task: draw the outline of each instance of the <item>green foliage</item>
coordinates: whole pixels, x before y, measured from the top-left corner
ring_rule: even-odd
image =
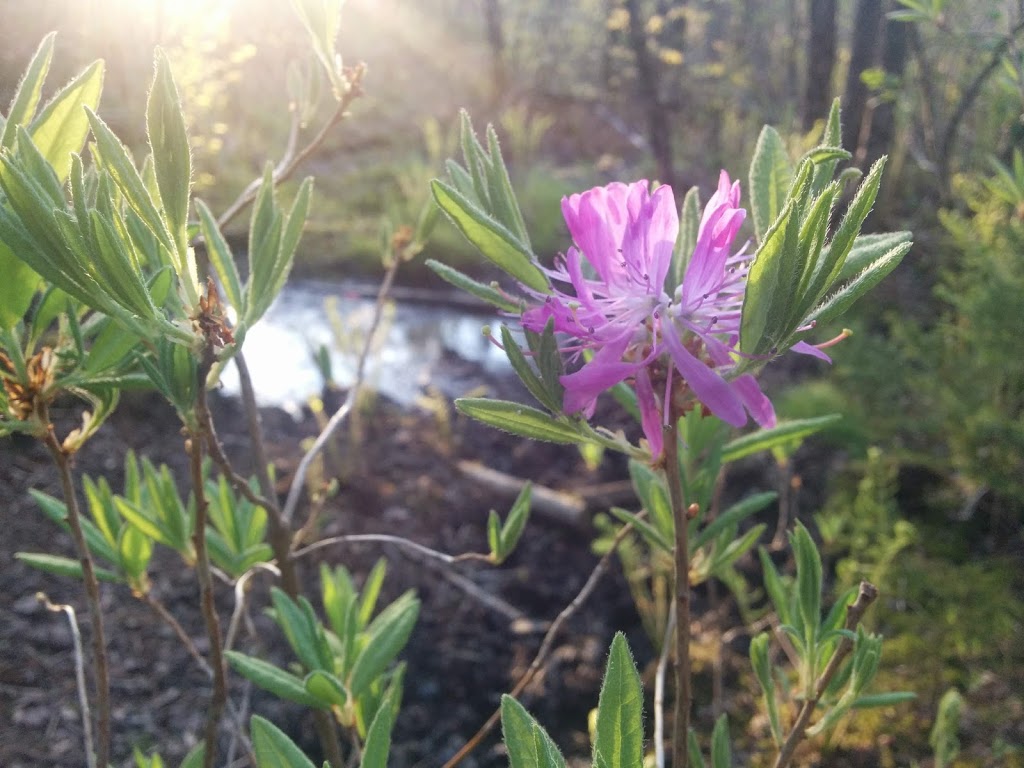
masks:
[[[496,512],[492,510],[488,519],[488,541],[491,549],[490,558],[495,564],[499,564],[509,557],[514,550],[523,532],[530,513],[530,505],[532,486],[527,482],[516,498],[504,523],[500,519]]]
[[[935,720],[929,738],[929,742],[933,750],[936,768],[946,768],[957,756],[960,750],[960,745],[957,733],[959,729],[963,699],[959,692],[954,688],[947,691],[940,700]]]
[[[831,553],[842,553],[835,566],[838,579],[843,588],[854,586],[863,578],[886,590],[892,583],[890,570],[903,551],[914,545],[919,536],[913,524],[901,518],[895,500],[897,467],[876,448],[870,448],[863,474],[854,493],[838,493],[831,498],[824,509],[816,518],[823,539]]]
[[[372,763],[378,765],[385,759],[401,694],[402,666],[389,673],[389,668],[407,643],[418,615],[420,603],[410,590],[373,616],[385,573],[385,564],[381,560],[368,576],[361,592],[357,591],[347,570],[341,566],[333,570],[323,564],[320,572],[323,607],[327,618],[327,626],[318,618],[310,602],[303,595],[294,600],[277,588],[272,590],[273,616],[306,673],[303,678],[256,658],[237,652],[228,652],[228,660],[238,673],[276,695],[317,709],[329,709],[343,726],[356,728],[361,738],[373,741]]]
[[[766,549],[760,550],[766,592],[781,625],[780,629],[787,645],[787,654],[795,668],[795,680],[791,681],[793,673],[770,659],[771,634],[763,633],[753,638],[750,649],[751,663],[765,702],[772,736],[778,746],[784,741],[785,727],[781,715],[787,697],[808,700],[817,699],[820,712],[815,723],[808,728],[807,735],[813,736],[830,730],[853,709],[893,705],[914,698],[914,694],[900,692],[869,696],[866,692],[877,674],[881,657],[882,637],[868,632],[859,623],[854,632],[844,626],[847,610],[857,593],[856,589],[849,590],[840,596],[826,615],[822,617],[823,570],[819,553],[807,529],[799,523],[789,537],[797,567],[795,577],[788,579],[779,574]],[[831,660],[837,655],[841,664],[833,668]],[[831,677],[824,675],[830,668]]]
[[[86,541],[93,558],[110,565],[111,569],[100,569],[100,578],[111,581],[123,581],[138,595],[145,595],[151,588],[147,572],[154,545],[158,544],[176,551],[188,567],[194,565],[196,556],[193,540],[195,502],[182,500],[168,465],[156,467],[144,456],[140,462],[130,450],[125,457],[125,482],[122,494],[114,494],[105,478],[83,477],[82,483],[89,517],[80,520]],[[212,562],[235,579],[254,565],[272,560],[272,552],[265,540],[267,522],[265,511],[233,491],[227,479],[206,479],[209,522],[206,532],[206,540]],[[21,553],[20,558],[34,567],[74,578],[81,578],[81,565],[76,562],[45,555]],[[68,529],[66,505],[61,500],[34,490],[33,496],[45,515],[64,529]],[[204,477],[210,473],[208,462],[204,467]]]
[[[780,135],[769,126],[762,131],[750,169],[751,204],[759,246],[750,270],[744,299],[740,348],[752,355],[769,356],[785,351],[799,340],[799,334],[816,324],[835,319],[897,266],[911,246],[904,232],[889,237],[889,249],[877,254],[863,242],[856,272],[845,265],[860,236],[861,228],[876,199],[885,162],[883,158],[873,166],[829,239],[831,214],[842,190],[841,181],[832,182],[837,161],[850,157],[841,147],[829,146],[839,128],[838,100],[833,106],[823,140],[817,148],[803,155],[794,172]]]
[[[642,716],[643,694],[639,675],[624,636],[619,632],[613,640],[599,698],[593,750],[593,765],[597,768],[633,768],[643,763],[643,733]]]
[[[564,768],[566,763],[557,747],[547,733],[513,697],[503,694],[501,702],[501,718],[504,741],[508,752],[510,768]]]
[[[624,635],[618,632],[613,640],[598,702],[593,741],[593,765],[602,768],[635,768],[643,764],[643,722],[642,713],[643,695],[640,678]],[[501,707],[501,716],[505,743],[512,768],[564,768],[565,760],[545,730],[511,697],[503,696]]]
[[[257,768],[315,768],[314,764],[309,760],[286,734],[269,721],[257,715],[253,715],[250,722],[250,732],[254,751],[256,755]]]

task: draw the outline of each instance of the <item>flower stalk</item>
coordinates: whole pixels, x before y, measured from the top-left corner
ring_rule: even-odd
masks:
[[[690,632],[691,626],[689,542],[688,538],[689,514],[683,492],[678,459],[678,426],[680,415],[677,408],[673,403],[668,425],[665,429],[664,452],[665,465],[664,469],[668,483],[675,530],[674,575],[675,610],[675,698],[672,745],[673,756],[672,763],[673,768],[687,768],[689,762],[688,741],[691,701]]]
[[[109,668],[98,580],[91,554],[86,541],[81,523],[81,515],[71,473],[69,456],[55,436],[45,405],[41,405],[40,421],[47,426],[43,442],[50,453],[61,480],[67,511],[67,519],[79,557],[90,619],[93,651],[93,666],[95,675],[97,720],[96,725],[96,763],[105,767],[110,761],[111,712]]]

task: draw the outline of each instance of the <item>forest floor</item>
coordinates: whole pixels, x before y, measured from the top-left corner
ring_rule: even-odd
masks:
[[[414,587],[423,602],[420,618],[403,657],[409,668],[390,763],[401,767],[441,765],[483,723],[533,659],[547,625],[572,600],[597,564],[589,518],[577,527],[535,513],[514,556],[500,567],[466,564],[455,573],[386,545],[361,543],[322,549],[302,563],[308,592],[315,595],[318,563],[343,564],[360,580],[380,556],[389,559],[382,602]],[[380,397],[359,419],[358,439],[343,434],[335,444],[332,465],[344,468],[339,492],[323,509],[319,536],[372,532],[397,534],[444,552],[487,551],[485,524],[488,510],[507,511],[511,499],[465,476],[457,462],[468,459],[561,491],[578,492],[627,478],[625,461],[608,455],[597,472],[588,471],[575,448],[527,442],[477,424],[454,413],[401,408]],[[66,620],[41,608],[35,594],[75,605],[88,643],[88,618],[77,583],[33,570],[12,556],[19,550],[73,555],[70,538],[45,519],[26,492],[33,488],[60,496],[46,453],[32,440],[7,440],[0,443],[0,512],[5,530],[0,539],[0,767],[83,766],[81,721],[76,702],[71,637]],[[111,663],[115,765],[128,767],[132,749],[157,750],[175,767],[202,730],[210,684],[168,627],[124,586],[105,585],[103,599]],[[550,732],[575,766],[588,764],[587,713],[596,705],[606,652],[615,631],[624,630],[650,691],[655,659],[617,562],[562,631],[545,666],[520,699]],[[123,453],[129,448],[185,478],[185,460],[175,414],[156,395],[130,395],[77,459],[75,474],[106,475],[115,491],[121,490]],[[173,553],[158,549],[150,571],[154,593],[205,650],[194,575]],[[279,410],[265,410],[264,425],[281,490],[286,489],[301,453],[301,442],[318,431],[311,415],[298,422]],[[230,693],[250,711],[269,717],[316,757],[317,748],[307,711],[247,686],[233,674]],[[277,627],[263,613],[271,578],[259,577],[251,600],[252,634],[243,634],[238,648],[286,666],[292,655]],[[251,469],[239,403],[215,395],[211,402],[221,438],[242,473]],[[495,396],[517,398],[523,394],[515,380],[487,377],[478,367],[453,358],[451,371]],[[820,454],[797,468],[804,477],[801,508],[812,509],[824,496],[829,468]],[[729,478],[736,496],[774,487],[770,462],[742,464]],[[508,764],[495,730],[463,764],[468,768]],[[710,733],[710,674],[706,663],[698,665],[696,723]],[[747,639],[741,635],[725,648],[725,682],[732,687],[745,663]],[[829,766],[877,766],[876,752],[831,754]],[[223,586],[217,597],[223,622],[233,606],[231,590]],[[728,693],[724,703],[749,711],[754,701]],[[697,611],[708,608],[706,592],[697,594]],[[78,416],[57,406],[68,426]],[[225,731],[221,745],[227,749],[232,737]]]

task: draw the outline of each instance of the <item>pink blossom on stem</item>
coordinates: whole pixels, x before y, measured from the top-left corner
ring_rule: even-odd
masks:
[[[733,241],[747,214],[739,205],[740,188],[723,170],[717,190],[705,208],[694,247],[681,284],[669,294],[666,284],[680,224],[671,188],[663,185],[650,193],[646,180],[630,184],[614,183],[563,199],[561,208],[575,245],[546,274],[553,283],[551,294],[531,293],[543,302],[523,313],[523,327],[539,333],[552,318],[555,331],[567,337],[562,350],[575,358],[590,349],[594,355],[576,371],[560,378],[565,390],[563,406],[566,412],[592,416],[598,395],[622,381],[631,381],[637,396],[643,430],[655,458],[663,451],[662,427],[667,423],[670,398],[683,398],[691,407],[698,400],[712,413],[735,426],[743,426],[751,415],[762,426],[775,425],[774,409],[752,375],[731,376],[736,367],[742,303],[750,257],[743,249],[732,254]],[[569,293],[553,284],[571,285]]]

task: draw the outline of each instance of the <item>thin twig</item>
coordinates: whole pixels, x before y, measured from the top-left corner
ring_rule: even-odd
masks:
[[[588,598],[607,569],[613,555],[621,542],[632,529],[632,525],[626,525],[618,532],[609,549],[599,561],[583,586],[575,597],[558,615],[549,627],[531,664],[510,692],[509,696],[516,697],[524,690],[544,663],[561,628]],[[444,764],[442,768],[454,768],[474,750],[499,721],[501,711],[499,707],[457,753]]]
[[[40,592],[35,596],[49,611],[65,613],[69,623],[72,635],[75,665],[76,683],[82,719],[86,761],[88,768],[97,768],[97,763],[93,740],[91,717],[85,678],[84,659],[81,636],[74,608],[66,604],[53,604],[45,593]]]
[[[378,292],[373,316],[357,365],[355,379],[347,394],[344,402],[333,415],[312,446],[303,457],[298,466],[282,511],[282,519],[286,525],[290,525],[298,504],[304,485],[306,476],[313,461],[327,443],[333,434],[343,423],[355,404],[362,388],[368,356],[383,313],[383,308],[401,259],[395,258],[387,269]]]
[[[355,67],[348,76],[349,88],[340,98],[335,110],[318,132],[301,151],[296,152],[297,136],[296,123],[294,119],[285,152],[273,172],[273,180],[275,185],[289,178],[296,168],[313,154],[325,140],[333,128],[348,116],[348,109],[355,100],[362,95],[361,81],[366,67],[361,64]],[[218,218],[218,226],[222,229],[229,223],[250,203],[255,199],[262,184],[262,177],[253,180],[230,206]]]
[[[670,608],[661,650],[656,670],[654,697],[654,728],[655,758],[656,768],[665,768],[664,719],[664,703],[665,675],[672,650],[675,625],[675,606],[673,602]]]
[[[260,570],[266,571],[280,577],[280,570],[271,564],[265,563],[257,563],[239,577],[234,586],[235,604],[225,638],[224,646],[226,651],[233,647],[246,603],[246,587],[250,578]]]
[[[338,536],[320,540],[298,550],[293,553],[293,558],[298,559],[314,551],[339,544],[344,544],[366,542],[379,542],[390,543],[449,565],[474,560],[490,561],[490,556],[478,553],[468,553],[457,555],[452,555],[435,550],[413,541],[402,537],[385,534],[353,534]]]
[[[853,649],[854,643],[849,637],[844,636],[815,684],[813,696],[804,701],[792,730],[784,743],[774,764],[774,768],[786,768],[791,762],[797,747],[805,737],[808,725],[820,699],[842,663]],[[847,609],[845,629],[852,632],[856,627],[865,612],[878,596],[878,588],[866,581],[862,581],[857,598]]]
[[[55,435],[51,424],[43,441],[50,453],[60,475],[67,514],[67,520],[73,536],[81,565],[90,620],[93,645],[93,661],[96,689],[97,718],[96,763],[101,766],[108,766],[110,759],[111,718],[109,670],[98,581],[91,554],[86,541],[81,523],[81,516],[70,468],[69,459]],[[41,422],[50,425],[47,409],[43,405],[40,409]]]
[[[691,700],[690,659],[690,607],[689,548],[688,533],[689,519],[682,488],[678,458],[678,425],[680,414],[673,404],[670,408],[669,424],[665,430],[665,473],[667,477],[675,527],[674,588],[676,611],[675,654],[675,700],[673,730],[673,768],[687,768],[689,763],[688,740]]]
[[[1005,55],[1018,36],[1024,33],[1024,20],[1017,23],[991,50],[989,60],[986,65],[963,91],[959,102],[944,131],[937,160],[939,171],[939,177],[944,189],[948,189],[953,150],[958,134],[960,125],[981,93],[985,82],[999,67]]]
[[[213,349],[208,347],[198,371],[198,383],[195,407],[196,420],[199,426],[189,430],[185,442],[185,449],[190,461],[191,484],[195,500],[195,516],[192,540],[196,555],[196,570],[200,588],[200,603],[209,641],[210,664],[213,670],[213,686],[205,731],[204,768],[213,768],[216,761],[218,728],[227,696],[226,670],[219,619],[214,601],[213,583],[206,543],[208,505],[203,476],[203,445],[205,441],[204,427],[209,420],[205,383],[207,374],[213,362]]]
[[[212,418],[208,418],[206,426],[207,442],[209,454],[235,490],[255,505],[268,510],[274,505],[270,500],[253,490],[247,479],[238,474],[234,469],[225,453],[217,434]]]
[[[172,630],[188,652],[207,676],[213,678],[213,670],[195,645],[192,639],[173,615],[159,599],[147,592],[141,598]]]

